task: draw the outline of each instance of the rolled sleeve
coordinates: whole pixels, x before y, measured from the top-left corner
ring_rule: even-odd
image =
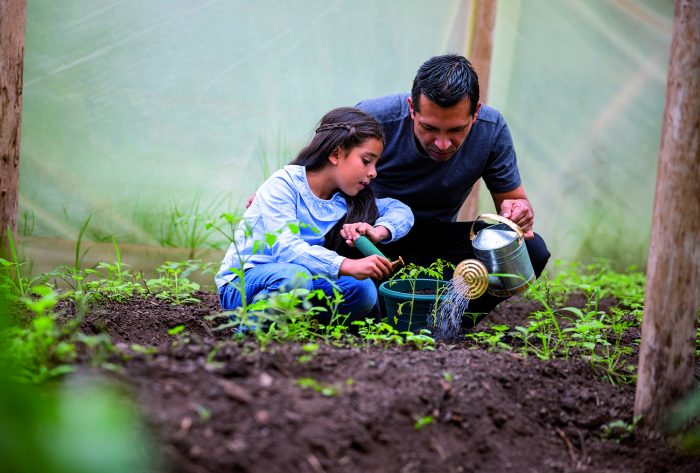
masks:
[[[375,199],[380,217],[375,221],[374,226],[380,225],[385,227],[391,232],[391,237],[381,243],[387,243],[392,242],[406,235],[410,230],[414,223],[414,217],[410,208],[398,200],[390,198]]]

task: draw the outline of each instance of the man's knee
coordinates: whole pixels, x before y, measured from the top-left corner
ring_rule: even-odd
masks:
[[[543,239],[539,234],[535,233],[534,238],[530,240],[526,240],[526,245],[536,278],[539,277],[544,269],[551,255],[547,248],[546,244]]]

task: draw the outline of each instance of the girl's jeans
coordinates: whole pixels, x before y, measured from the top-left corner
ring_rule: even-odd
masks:
[[[248,304],[261,299],[274,292],[286,292],[296,288],[302,288],[310,290],[321,289],[329,298],[334,299],[332,284],[324,278],[313,279],[308,269],[300,265],[289,263],[266,263],[245,270],[245,288],[246,300]],[[344,301],[340,305],[337,311],[341,314],[350,315],[349,320],[361,320],[371,312],[377,302],[377,290],[374,283],[371,279],[359,280],[349,276],[342,276],[333,282],[343,296]],[[240,307],[242,303],[241,293],[237,288],[241,281],[236,280],[219,288],[219,294],[221,305],[224,310],[230,310]],[[321,321],[327,323],[329,319]]]

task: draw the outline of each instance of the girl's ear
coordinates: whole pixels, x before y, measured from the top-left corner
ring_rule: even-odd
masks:
[[[328,159],[331,164],[335,166],[336,164],[337,166],[342,150],[340,146],[337,146],[331,154],[330,154]]]

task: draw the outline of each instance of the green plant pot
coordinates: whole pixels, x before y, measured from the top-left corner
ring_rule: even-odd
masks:
[[[445,300],[444,289],[447,281],[425,278],[416,279],[399,279],[383,282],[379,287],[379,292],[383,299],[389,324],[400,331],[408,331],[417,332],[428,327],[429,318],[434,316],[436,305]],[[430,294],[423,293],[431,290]]]

